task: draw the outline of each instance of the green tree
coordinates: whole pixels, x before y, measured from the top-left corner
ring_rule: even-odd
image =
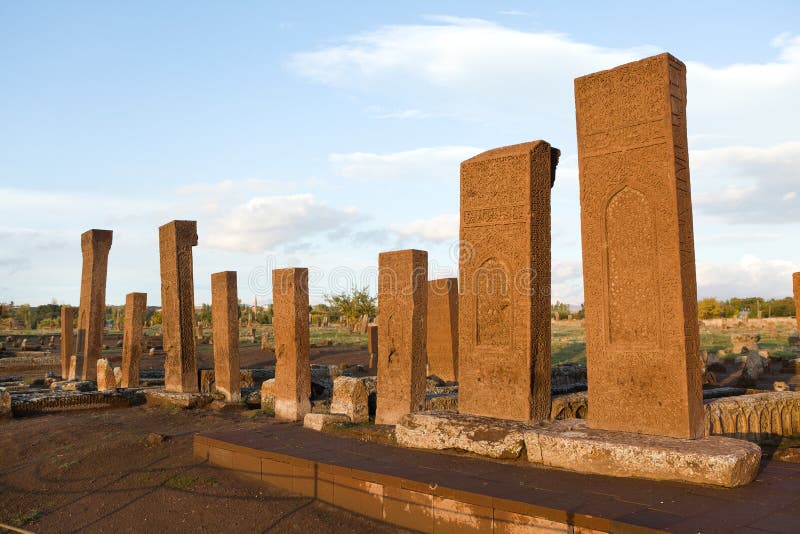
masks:
[[[716,298],[706,298],[698,301],[698,319],[711,319],[720,317],[723,312],[723,306]]]
[[[325,295],[325,300],[329,309],[333,314],[344,318],[349,321],[353,321],[365,314],[372,318],[375,317],[377,310],[376,306],[377,298],[369,295],[368,289],[365,287],[360,289],[355,288],[349,293],[343,292],[337,295]]]

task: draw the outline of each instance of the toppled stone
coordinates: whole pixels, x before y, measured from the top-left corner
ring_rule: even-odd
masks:
[[[11,396],[9,392],[4,388],[0,388],[0,420],[9,418],[13,417],[11,400]]]
[[[742,486],[754,480],[757,474],[761,455],[761,448],[749,442],[716,436],[693,439],[684,439],[587,428],[586,421],[568,419],[539,425],[526,431],[524,438],[528,460],[533,463],[585,473],[613,476],[675,481],[729,487]]]
[[[767,361],[755,352],[750,352],[746,354],[745,364],[740,379],[740,386],[754,386],[764,372]]]
[[[349,417],[350,421],[354,423],[361,423],[369,420],[368,397],[368,393],[363,380],[351,377],[339,376],[334,379],[333,386],[333,395],[330,410],[331,414],[343,414]]]
[[[440,450],[456,449],[494,458],[514,459],[520,457],[524,444],[524,433],[531,425],[517,421],[497,419],[481,416],[441,411],[413,412],[402,417],[394,429],[398,445],[411,448]]]
[[[426,394],[425,405],[425,411],[458,411],[458,393],[456,388],[456,391],[450,392],[435,392]],[[446,389],[444,388],[436,388],[439,389]]]
[[[303,422],[303,427],[313,430],[320,431],[324,431],[332,425],[350,422],[349,416],[342,414],[312,413],[305,414]]]
[[[785,462],[796,463],[800,463],[800,447],[787,447],[789,448],[780,449],[774,452],[771,459]]]
[[[228,402],[223,399],[214,399],[208,406],[211,410],[223,412],[237,411],[241,411],[247,409],[247,405],[243,402]]]
[[[760,334],[754,334],[742,333],[740,334],[735,334],[731,335],[731,341],[733,345],[733,350],[731,351],[735,354],[741,354],[746,352],[751,353],[758,353],[759,349],[758,343],[760,340]]]
[[[800,392],[783,391],[759,393],[715,399],[705,403],[706,420],[708,427],[707,434],[731,437],[761,443],[777,442],[782,438],[800,433]]]
[[[781,371],[785,373],[795,374],[800,374],[800,357],[795,359],[785,360],[782,365]]]
[[[76,391],[83,392],[96,391],[97,387],[96,383],[92,381],[72,381],[55,382],[50,386],[53,391]]]
[[[146,399],[148,405],[176,407],[186,409],[192,409],[205,407],[214,400],[212,395],[201,393],[193,393],[173,392],[160,389],[154,389],[144,391]]]
[[[144,403],[144,394],[139,390],[118,390],[101,392],[97,391],[40,391],[36,393],[16,396],[12,396],[12,411],[16,417],[42,413],[47,413],[78,410],[115,408],[128,407]]]
[[[274,378],[263,381],[260,393],[260,402],[262,410],[274,411],[275,401],[275,379]]]

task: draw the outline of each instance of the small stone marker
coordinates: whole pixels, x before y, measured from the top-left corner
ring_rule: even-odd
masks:
[[[116,389],[116,380],[113,368],[108,360],[104,358],[97,359],[97,369],[96,373],[97,377],[97,385],[98,391],[107,391]]]
[[[73,328],[74,316],[74,308],[66,305],[61,307],[61,338],[60,342],[61,362],[61,372],[62,379],[67,379],[69,375],[70,359],[74,351],[74,332]]]
[[[310,337],[308,317],[308,269],[304,268],[273,269],[273,295],[275,351],[276,355],[275,384],[275,417],[283,419],[298,421],[311,411],[310,401],[311,391],[310,363]]]
[[[796,311],[800,309],[800,272],[796,272],[792,274],[793,288],[793,296],[796,309],[795,317],[796,321],[796,328],[800,334],[800,311]]]
[[[74,353],[70,358],[69,368],[67,378],[70,381],[78,379],[77,361],[77,357]]]
[[[550,198],[560,151],[544,141],[535,141],[490,150],[461,163],[461,198],[459,280],[459,412],[522,421],[547,419],[550,413],[550,284],[551,274],[550,228],[551,222]]]
[[[237,273],[233,270],[211,274],[212,304],[213,349],[215,378],[215,388],[225,395],[226,402],[239,402],[241,397],[239,349],[238,333],[239,329],[238,318]]]
[[[165,353],[165,387],[168,392],[199,392],[196,353],[196,341],[194,335],[194,303],[192,247],[197,246],[197,222],[176,220],[159,227],[159,236],[161,280],[163,349]]]
[[[378,302],[379,354],[377,374],[378,388],[376,424],[396,424],[404,415],[424,409],[426,386],[425,361],[427,298],[427,252],[418,249],[379,253]]]
[[[427,374],[437,376],[446,381],[457,381],[458,365],[458,278],[445,278],[428,281],[427,343],[428,367]]]
[[[354,423],[362,423],[369,420],[368,401],[368,393],[363,379],[353,377],[339,376],[334,379],[332,401],[330,408],[330,414],[344,414]]]
[[[139,372],[143,331],[143,318],[146,307],[147,293],[128,293],[126,297],[122,346],[121,378],[118,385],[123,388],[139,387]]]
[[[93,229],[81,234],[82,263],[82,273],[76,347],[75,354],[78,359],[77,365],[81,368],[82,380],[96,380],[97,359],[102,353],[105,310],[105,299],[108,257],[112,241],[113,231]]]
[[[579,158],[584,291],[589,401],[589,425],[593,428],[669,436],[677,438],[701,438],[704,433],[701,362],[697,357],[699,342],[695,264],[686,123],[686,66],[667,53],[575,79],[575,93]],[[645,404],[653,409],[641,410]]]

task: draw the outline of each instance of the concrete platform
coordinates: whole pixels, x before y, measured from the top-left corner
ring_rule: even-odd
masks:
[[[243,430],[195,435],[194,455],[210,463],[291,493],[303,495],[395,525],[425,532],[674,532],[678,533],[793,532],[800,530],[800,465],[763,460],[756,480],[748,486],[732,489],[581,474],[539,467],[522,460],[510,461],[399,448],[303,429],[297,424],[272,424],[259,431]]]

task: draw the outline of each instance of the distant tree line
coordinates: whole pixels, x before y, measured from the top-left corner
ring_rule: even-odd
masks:
[[[787,297],[780,299],[765,299],[758,297],[739,298],[735,297],[727,300],[719,300],[715,298],[706,298],[698,301],[698,319],[708,319],[724,317],[729,318],[738,316],[742,312],[746,312],[752,318],[757,316],[758,311],[762,312],[762,317],[788,317],[795,316],[796,311],[793,297]]]

